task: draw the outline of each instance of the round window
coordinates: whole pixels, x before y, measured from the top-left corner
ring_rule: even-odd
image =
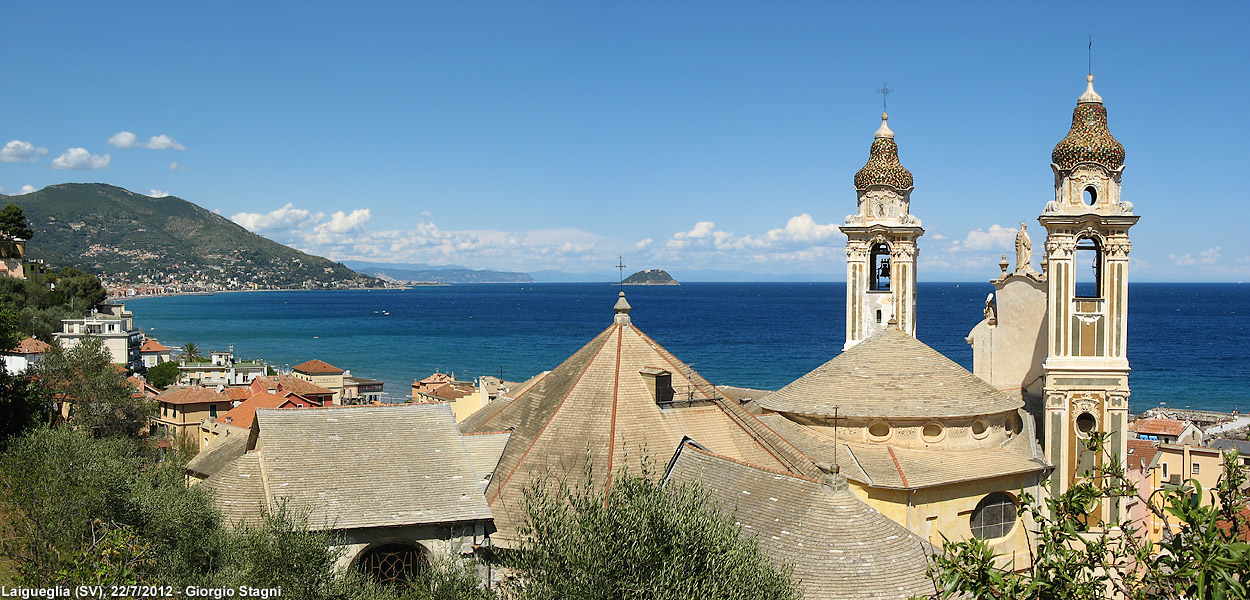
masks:
[[[1095,430],[1097,423],[1096,419],[1090,412],[1083,412],[1076,418],[1076,428],[1079,433],[1083,434],[1087,434]]]
[[[972,424],[971,431],[975,439],[982,439],[988,435],[989,425],[987,421],[983,419],[978,419]]]
[[[1085,188],[1083,196],[1084,203],[1089,206],[1093,206],[1097,200],[1097,193],[1096,189],[1092,186]]]
[[[970,525],[973,535],[979,539],[990,540],[1005,537],[1011,532],[1017,519],[1017,508],[1013,497],[1003,492],[996,492],[988,495],[981,500],[972,513],[970,520]]]
[[[891,432],[888,424],[882,421],[878,421],[870,425],[867,430],[869,437],[874,439],[881,440],[889,437]]]
[[[942,439],[944,431],[941,425],[937,423],[927,423],[922,427],[921,434],[924,441],[932,443],[939,441]]]

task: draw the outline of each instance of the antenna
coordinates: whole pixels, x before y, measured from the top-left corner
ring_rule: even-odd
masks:
[[[887,100],[889,94],[894,93],[895,90],[888,88],[888,82],[883,81],[882,87],[875,92],[883,95],[883,111],[885,111],[887,106]]]
[[[840,472],[840,469],[838,455],[839,446],[838,433],[838,425],[840,420],[845,420],[846,417],[838,417],[839,406],[835,406],[834,409],[833,423],[834,427],[834,472],[836,473]]]
[[[1092,74],[1092,34],[1090,34],[1088,43],[1087,52],[1087,73]]]
[[[619,276],[619,284],[623,292],[623,269],[627,267],[623,262],[623,256],[618,256],[618,264],[614,267],[618,268]]]

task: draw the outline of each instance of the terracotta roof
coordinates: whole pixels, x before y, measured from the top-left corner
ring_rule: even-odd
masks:
[[[224,389],[224,392],[231,401],[243,401],[255,394],[248,386],[236,386],[234,387],[228,387]]]
[[[1152,435],[1180,436],[1188,426],[1189,422],[1180,420],[1156,418],[1150,418],[1148,419],[1138,419],[1129,424],[1129,431],[1141,434]]]
[[[154,399],[160,402],[175,404],[216,403],[225,403],[230,401],[226,395],[217,393],[215,390],[198,386],[172,388],[167,389]]]
[[[579,482],[589,457],[594,466],[594,483],[605,486],[610,474],[623,465],[639,467],[644,453],[653,457],[670,455],[686,435],[699,435],[705,446],[734,458],[771,468],[806,474],[819,473],[812,462],[734,402],[722,399],[715,387],[631,324],[614,323],[565,361],[513,399],[491,402],[461,423],[461,432],[514,430],[485,495],[493,508],[499,533],[495,541],[514,540],[521,516],[519,508],[531,473],[541,473],[549,469],[558,476]],[[654,399],[640,370],[660,364],[670,371],[676,399],[693,398],[694,402],[660,406]]]
[[[27,337],[19,342],[14,348],[6,353],[11,354],[41,354],[47,352],[52,346],[42,341],[32,337]]]
[[[146,339],[140,349],[140,353],[152,353],[171,352],[171,349],[161,344],[156,339]]]
[[[215,500],[228,520],[252,520],[282,500],[310,509],[308,524],[312,530],[345,529],[489,521],[492,515],[482,495],[483,482],[477,477],[448,403],[433,402],[391,406],[334,407],[317,410],[259,410],[256,417],[259,431],[256,451],[245,454],[203,482],[217,493]],[[319,457],[352,457],[348,460],[309,460]]]
[[[217,422],[243,428],[250,428],[254,420],[256,410],[261,408],[272,409],[278,408],[288,400],[284,397],[265,392],[254,395],[218,417]]]
[[[345,371],[318,359],[314,359],[295,366],[292,370],[311,375],[336,375],[344,373]]]
[[[132,375],[126,379],[135,389],[134,397],[154,397],[160,394],[161,390],[152,385],[146,381],[136,376]]]
[[[863,502],[850,490],[846,480],[830,477],[821,482],[778,473],[742,463],[685,444],[677,451],[667,476],[669,482],[700,484],[711,500],[739,522],[745,535],[754,536],[763,551],[779,562],[794,564],[793,575],[803,589],[805,598],[826,600],[901,599],[929,595],[936,588],[926,573],[931,545]]]
[[[931,449],[910,448],[879,443],[838,441],[836,456],[834,440],[780,414],[768,414],[758,418],[815,460],[831,464],[837,462],[850,480],[872,487],[899,489],[915,489],[1045,470],[1048,466],[1042,459],[1033,456],[1033,445],[1029,435],[1017,435],[1001,447],[972,449],[941,448]],[[966,465],[976,465],[976,469],[969,469]]]
[[[265,389],[276,389],[280,391],[289,391],[306,396],[314,396],[333,395],[333,391],[292,375],[279,375],[276,380],[272,377],[257,377],[255,380],[259,386]]]
[[[914,418],[980,416],[1014,410],[1023,406],[1022,401],[998,390],[922,342],[894,327],[889,326],[779,390],[760,399],[760,406],[773,411],[803,415],[832,417],[836,406],[840,416],[870,418]]]
[[[1158,442],[1155,441],[1132,439],[1127,440],[1128,448],[1128,456],[1126,462],[1129,468],[1134,468],[1140,470],[1149,467],[1158,451]]]

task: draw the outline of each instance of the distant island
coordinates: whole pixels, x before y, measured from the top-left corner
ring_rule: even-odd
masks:
[[[660,269],[650,269],[634,273],[624,280],[622,284],[629,285],[680,285],[680,283],[671,277],[671,275],[665,271]]]

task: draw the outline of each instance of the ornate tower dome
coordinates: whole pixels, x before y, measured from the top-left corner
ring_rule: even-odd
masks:
[[[1055,147],[1052,153],[1052,162],[1062,169],[1073,169],[1078,163],[1089,162],[1100,164],[1113,171],[1124,165],[1125,153],[1123,145],[1119,143],[1109,131],[1107,123],[1107,113],[1100,96],[1094,91],[1092,73],[1087,78],[1087,90],[1080,97],[1074,110],[1070,131]]]
[[[901,190],[913,188],[912,174],[900,164],[898,153],[898,147],[894,139],[894,135],[887,125],[888,114],[883,112],[881,125],[870,148],[870,159],[856,174],[854,180],[856,189],[863,190],[873,185],[886,185]]]

